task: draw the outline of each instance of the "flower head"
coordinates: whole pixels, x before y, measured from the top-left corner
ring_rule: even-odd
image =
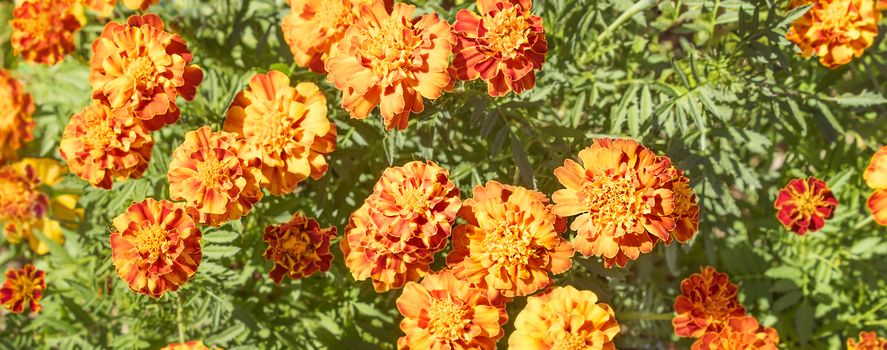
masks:
[[[164,347],[159,350],[221,350],[221,348],[212,348],[208,347],[201,341],[196,340],[192,340],[185,343],[174,343],[170,344]]]
[[[447,23],[434,14],[413,18],[415,6],[399,3],[395,4],[390,14],[382,0],[375,0],[372,4],[361,6],[360,16],[355,24],[348,28],[343,38],[337,45],[338,53],[326,61],[326,69],[329,73],[328,80],[343,92],[342,105],[355,118],[364,119],[379,104],[386,129],[405,129],[408,125],[410,113],[421,113],[424,109],[423,99],[437,99],[450,84],[449,57],[455,40]]]
[[[238,94],[228,110],[224,126],[224,131],[233,132],[245,139],[247,148],[251,150],[244,159],[261,170],[258,174],[260,184],[274,195],[281,195],[293,192],[300,183],[309,177],[318,180],[325,174],[328,168],[326,156],[336,149],[336,126],[327,119],[326,98],[314,83],[300,83],[291,88],[289,78],[281,72],[271,71],[266,74],[256,74],[250,81],[248,89]]]
[[[559,235],[566,229],[564,220],[553,214],[548,208],[548,199],[544,194],[521,187],[505,185],[491,180],[484,186],[475,186],[473,198],[465,201],[459,216],[467,222],[455,228],[452,251],[447,257],[447,262],[457,277],[486,288],[496,290],[506,297],[526,296],[553,283],[550,274],[561,274],[572,266],[573,247]]]
[[[882,226],[887,226],[887,146],[882,146],[873,156],[869,165],[864,172],[863,176],[867,185],[875,190],[869,198],[867,202],[867,206],[872,213],[875,221]]]
[[[269,244],[264,253],[265,260],[273,260],[274,266],[269,275],[278,285],[286,274],[293,279],[297,279],[310,276],[318,272],[324,272],[329,270],[333,258],[330,251],[330,240],[336,236],[336,227],[321,228],[315,219],[306,217],[296,213],[289,222],[279,225],[270,225],[265,228],[263,239]]]
[[[243,140],[238,140],[236,134],[227,132],[213,132],[208,125],[186,133],[184,142],[174,151],[168,174],[170,198],[174,200],[185,200],[188,214],[199,223],[212,226],[218,226],[230,220],[236,220],[248,214],[253,206],[262,198],[262,193],[253,174],[251,169],[241,157],[245,147]]]
[[[454,51],[455,56],[453,64],[457,77],[461,80],[472,80],[480,78],[487,82],[489,96],[503,96],[512,91],[518,94],[533,87],[536,81],[534,70],[541,70],[548,49],[541,17],[531,15],[532,0],[477,0],[479,15],[467,10],[460,10],[457,14],[453,30],[458,41]]]
[[[832,69],[848,63],[855,57],[861,56],[866,48],[872,45],[878,32],[878,23],[882,14],[877,10],[875,0],[791,0],[791,8],[812,4],[811,8],[793,23],[786,35],[787,39],[795,43],[800,49],[803,57],[818,56],[821,64]]]
[[[603,303],[597,303],[598,299],[596,294],[590,291],[580,291],[571,286],[556,287],[544,294],[528,297],[526,306],[517,316],[515,322],[515,330],[509,338],[509,350],[576,350],[589,349],[616,350],[613,339],[621,330],[610,305]]]
[[[847,350],[882,350],[887,349],[887,339],[878,337],[877,332],[863,332],[865,331],[859,333],[859,339],[847,339]]]
[[[5,70],[0,67],[0,146],[0,164],[17,157],[17,152],[27,142],[33,140],[33,131],[36,124],[32,118],[35,108],[31,95],[25,91],[22,83],[13,77]]]
[[[703,267],[700,273],[694,273],[681,282],[681,288],[682,294],[675,299],[674,308],[677,314],[672,321],[676,335],[682,337],[689,337],[698,338],[707,332],[719,332],[724,328],[730,318],[745,315],[745,309],[740,303],[737,296],[738,290],[737,286],[729,281],[729,277],[724,273],[719,272],[712,267]]]
[[[13,13],[13,20],[9,23],[13,29],[11,41],[15,53],[32,62],[52,65],[62,60],[66,54],[74,50],[73,35],[81,26],[73,11],[72,2],[67,0],[26,0],[17,5]]]
[[[25,264],[23,268],[18,270],[11,268],[5,272],[6,279],[0,288],[0,303],[7,309],[14,313],[23,313],[26,306],[34,313],[39,312],[42,306],[39,303],[43,296],[43,292],[46,288],[45,275],[45,271],[36,269],[32,264]]]
[[[163,200],[159,201],[149,198],[129,206],[126,212],[113,219],[113,228],[110,238],[112,253],[112,259],[119,277],[128,283],[130,289],[136,292],[158,298],[168,291],[175,291],[195,274],[202,257],[201,246],[201,234],[195,223],[182,206]]]
[[[802,236],[809,232],[819,231],[825,224],[825,220],[830,219],[833,215],[838,202],[825,182],[813,177],[805,179],[792,179],[786,187],[779,191],[777,198],[774,203],[774,207],[777,211],[777,218],[785,227]]]
[[[778,350],[777,346],[779,338],[775,329],[761,326],[755,318],[750,316],[731,317],[720,331],[711,331],[707,332],[692,345],[692,350],[730,350],[734,349],[751,350]]]
[[[148,14],[143,16],[131,16],[125,24],[111,22],[106,25],[100,37],[93,42],[92,48],[94,55],[90,63],[90,72],[89,81],[93,88],[93,98],[101,101],[111,107],[117,117],[124,119],[135,117],[143,121],[145,126],[152,131],[179,120],[180,111],[175,101],[178,95],[189,101],[195,97],[197,87],[203,79],[203,71],[195,65],[191,65],[192,55],[183,39],[179,36],[165,31],[163,22],[158,15]]]

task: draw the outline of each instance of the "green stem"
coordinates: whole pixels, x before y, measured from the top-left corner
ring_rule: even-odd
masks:
[[[617,316],[620,321],[630,320],[653,321],[660,321],[671,320],[675,315],[671,313],[657,313],[635,312],[621,312]]]
[[[177,298],[177,323],[180,343],[186,343],[185,336],[185,328],[183,310],[183,300],[184,298],[182,293],[178,293]]]

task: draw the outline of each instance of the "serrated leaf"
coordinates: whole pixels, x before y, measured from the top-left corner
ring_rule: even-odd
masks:
[[[868,91],[864,91],[861,93],[856,95],[850,94],[843,94],[836,97],[827,98],[825,99],[836,103],[842,106],[849,107],[869,107],[878,105],[887,104],[887,98],[877,93]]]
[[[215,259],[223,258],[232,256],[236,254],[240,251],[240,248],[232,246],[209,245],[204,247],[202,251],[204,257],[208,258]]]

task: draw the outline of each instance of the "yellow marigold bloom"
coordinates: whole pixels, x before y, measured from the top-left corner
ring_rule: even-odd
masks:
[[[364,119],[379,104],[386,129],[405,129],[408,125],[410,113],[421,113],[424,109],[423,99],[437,99],[452,80],[448,72],[450,54],[455,41],[448,24],[440,19],[436,13],[413,18],[414,6],[401,3],[394,4],[393,11],[389,14],[382,0],[376,0],[370,5],[362,6],[358,21],[347,30],[344,37],[337,45],[338,54],[328,59],[325,69],[329,72],[328,80],[343,92],[342,107],[349,111],[352,118]]]
[[[70,52],[74,50],[73,34],[80,29],[81,24],[75,15],[71,1],[67,0],[27,0],[18,4],[13,13],[13,20],[9,23],[13,29],[11,40],[12,47],[16,54],[31,62],[52,65],[60,61]]]
[[[551,212],[548,205],[548,199],[544,194],[521,187],[505,185],[491,180],[484,186],[475,186],[473,198],[466,200],[459,214],[466,223],[456,227],[453,233],[453,249],[447,257],[447,262],[457,277],[486,288],[496,290],[506,297],[526,296],[550,285],[552,281],[550,274],[558,274],[568,271],[572,265],[573,248],[560,234],[567,229],[564,220]]]
[[[398,350],[412,349],[418,350],[431,349],[476,349],[491,350],[495,349],[497,340],[505,334],[501,327],[507,320],[504,304],[494,302],[488,298],[487,291],[457,278],[448,269],[436,274],[430,274],[423,279],[421,284],[413,282],[407,283],[401,295],[397,300],[397,308],[404,317],[400,324],[400,329],[406,334],[398,339]]]
[[[183,143],[174,151],[167,175],[169,183],[170,198],[177,201],[184,200],[189,215],[199,223],[217,227],[231,220],[236,220],[248,214],[254,205],[261,199],[263,195],[252,172],[252,168],[241,158],[245,148],[243,140],[239,140],[236,134],[227,132],[213,132],[208,125],[193,131],[187,132]]]
[[[0,67],[0,146],[0,164],[16,158],[18,150],[23,147],[26,142],[33,140],[33,131],[36,124],[32,118],[35,108],[31,95],[25,91],[22,83],[13,77],[5,70]]]
[[[526,306],[517,316],[515,322],[515,330],[508,339],[510,350],[576,350],[589,349],[616,350],[613,339],[621,330],[610,305],[603,303],[597,303],[598,299],[597,295],[590,291],[580,291],[571,286],[557,287],[544,294],[528,297]]]
[[[858,341],[852,338],[847,340],[847,350],[882,350],[887,349],[887,339],[878,337],[878,335],[875,331],[869,332],[863,332],[865,331],[859,333],[859,337]]]
[[[791,8],[812,4],[811,8],[801,17],[795,20],[785,37],[795,43],[800,49],[803,57],[818,56],[821,64],[832,69],[848,63],[855,57],[860,57],[866,48],[872,45],[878,32],[878,23],[882,14],[877,10],[875,0],[791,0],[790,4]]]
[[[278,285],[286,274],[293,279],[297,279],[310,276],[318,272],[325,272],[329,270],[333,257],[330,250],[330,240],[336,236],[336,227],[321,228],[315,219],[306,217],[296,213],[289,222],[279,225],[270,225],[265,228],[263,238],[268,245],[264,253],[265,260],[273,260],[274,266],[269,275]]]
[[[197,87],[203,79],[203,72],[197,65],[189,65],[193,57],[181,36],[164,31],[164,22],[157,15],[147,14],[143,16],[131,16],[125,25],[113,22],[106,25],[100,37],[93,42],[92,48],[94,55],[90,63],[90,83],[93,88],[93,98],[101,101],[111,107],[118,118],[125,119],[135,117],[142,120],[148,129],[156,130],[179,119],[180,111],[176,104],[176,97],[180,96],[187,100],[195,98]]]
[[[336,126],[327,119],[326,98],[314,83],[300,83],[291,88],[289,78],[281,72],[271,71],[266,74],[256,74],[250,81],[248,89],[239,93],[228,110],[224,126],[225,131],[236,133],[246,140],[247,147],[252,150],[245,159],[261,170],[257,176],[261,185],[274,195],[283,195],[293,192],[301,182],[310,177],[316,180],[321,178],[329,168],[325,157],[336,149]]]
[[[168,291],[175,291],[195,274],[202,258],[201,241],[201,232],[182,206],[165,200],[158,201],[149,198],[129,206],[126,212],[113,219],[113,228],[110,238],[112,253],[112,259],[119,277],[128,283],[130,289],[136,292],[158,298]]]
[[[159,350],[223,350],[220,348],[212,348],[208,347],[201,341],[196,340],[192,340],[185,343],[174,343],[170,344],[164,347]]]
[[[873,156],[869,165],[864,172],[863,176],[867,185],[875,190],[869,198],[867,202],[867,207],[872,213],[875,221],[882,226],[887,226],[887,146],[882,146]]]
[[[45,275],[45,271],[36,269],[32,264],[25,264],[23,268],[18,270],[11,268],[6,271],[6,279],[0,289],[0,303],[7,309],[14,313],[23,313],[26,306],[30,309],[30,312],[36,313],[41,310],[40,301],[46,288]]]
[[[139,9],[137,10],[145,11],[151,6],[158,3],[160,0],[122,0],[122,3],[128,8],[134,10]]]
[[[775,329],[761,326],[755,318],[750,316],[743,316],[731,318],[727,321],[725,326],[722,330],[715,332],[714,331],[706,333],[692,345],[692,350],[731,350],[735,349],[748,350],[778,350],[778,342],[779,338]]]
[[[707,332],[719,332],[724,328],[730,318],[745,315],[745,310],[737,298],[738,289],[736,285],[730,282],[729,276],[716,270],[710,266],[702,269],[701,273],[694,273],[681,282],[682,295],[677,297],[674,304],[674,309],[677,314],[672,321],[675,334],[680,337],[691,337],[698,338]]]

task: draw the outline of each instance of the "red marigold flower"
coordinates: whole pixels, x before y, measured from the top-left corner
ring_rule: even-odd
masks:
[[[479,288],[457,278],[448,269],[436,274],[430,274],[423,279],[421,284],[413,282],[407,283],[401,295],[397,300],[397,308],[404,317],[400,324],[400,329],[406,334],[398,339],[398,349],[481,349],[490,350],[495,349],[497,340],[505,334],[501,326],[507,321],[507,314],[503,303],[488,299],[487,290]]]
[[[151,6],[158,3],[160,0],[122,0],[122,3],[128,8],[134,10],[139,9],[137,10],[145,11]]]
[[[711,331],[707,332],[692,345],[692,350],[727,350],[732,349],[755,350],[778,350],[778,342],[779,338],[775,329],[761,326],[755,318],[750,316],[731,317],[720,331]]]
[[[148,130],[136,119],[116,119],[108,106],[98,103],[94,103],[72,117],[65,129],[60,142],[59,151],[73,173],[98,188],[110,189],[115,181],[140,178],[147,169],[154,141]]]
[[[13,29],[11,40],[12,47],[16,54],[31,62],[52,65],[62,60],[66,54],[74,50],[73,34],[80,29],[81,24],[72,11],[72,2],[67,0],[25,0],[16,6],[13,13],[13,20],[9,23]]]
[[[224,131],[233,132],[244,138],[250,152],[243,157],[252,165],[261,169],[259,183],[274,195],[283,195],[293,192],[301,182],[310,177],[318,181],[329,168],[325,157],[336,149],[336,126],[327,119],[326,98],[314,83],[300,83],[291,88],[289,78],[281,72],[271,71],[266,74],[256,74],[250,81],[248,89],[239,93],[228,110],[224,126]]]
[[[876,190],[869,198],[867,202],[867,207],[872,213],[875,221],[880,225],[887,226],[887,146],[882,146],[873,156],[869,165],[864,172],[863,176],[867,185]]]
[[[269,275],[278,285],[286,274],[293,279],[297,279],[310,276],[318,272],[325,272],[329,270],[333,257],[330,251],[330,240],[336,236],[336,227],[321,228],[315,219],[306,217],[296,213],[289,222],[279,225],[270,225],[265,228],[263,239],[269,244],[264,253],[265,260],[273,260],[274,266]]]
[[[677,314],[672,321],[675,333],[678,337],[689,337],[698,338],[707,332],[720,332],[725,326],[730,318],[745,315],[745,310],[737,298],[738,289],[736,285],[730,282],[727,274],[719,272],[714,268],[709,266],[701,269],[701,273],[694,273],[681,282],[682,295],[677,297],[674,304],[674,309]]]
[[[31,95],[26,92],[21,82],[14,78],[5,70],[0,67],[0,146],[0,164],[16,159],[18,150],[23,147],[26,142],[33,140],[33,131],[36,124],[32,118],[35,108]]]
[[[777,198],[774,203],[774,207],[777,211],[777,218],[785,227],[802,236],[809,232],[819,231],[825,224],[825,220],[832,218],[838,202],[825,182],[813,177],[805,179],[792,179],[786,187],[779,191]]]
[[[42,306],[39,303],[43,296],[43,292],[46,288],[45,275],[45,271],[36,269],[32,264],[25,264],[23,268],[18,270],[11,268],[5,272],[6,279],[0,289],[0,303],[7,309],[14,313],[23,313],[26,306],[34,313],[39,312]]]
[[[100,37],[93,42],[92,48],[94,55],[90,63],[90,74],[89,81],[93,88],[93,98],[101,101],[111,107],[118,118],[127,119],[133,116],[142,120],[148,129],[156,130],[179,119],[180,111],[176,103],[176,97],[180,96],[187,100],[191,100],[195,97],[197,87],[203,79],[203,72],[197,65],[191,65],[192,55],[183,39],[178,35],[164,31],[164,23],[156,14],[147,14],[143,16],[131,16],[125,25],[113,22],[106,25]]]
[[[572,265],[573,247],[560,236],[566,229],[565,221],[552,213],[548,205],[548,198],[542,193],[517,186],[504,185],[495,181],[490,181],[484,186],[475,186],[473,198],[466,200],[459,214],[466,223],[457,227],[453,233],[453,249],[447,257],[447,262],[457,277],[486,288],[494,289],[505,297],[526,296],[550,285],[552,281],[550,274],[558,274],[568,271]]]
[[[457,14],[453,30],[458,41],[454,51],[453,65],[458,78],[462,80],[472,80],[480,78],[487,82],[489,96],[503,96],[512,91],[519,94],[533,87],[536,80],[534,70],[541,70],[548,49],[541,17],[531,15],[532,0],[477,0],[477,6],[480,16],[468,10],[460,10]]]
[[[883,350],[887,349],[887,339],[878,337],[877,333],[873,331],[868,333],[864,331],[859,333],[859,337],[858,341],[852,338],[847,340],[847,350]]]
[[[875,0],[790,0],[790,8],[812,4],[811,8],[793,23],[786,35],[787,39],[793,42],[800,48],[802,56],[809,57],[814,55],[818,56],[821,64],[832,69],[848,63],[855,57],[860,57],[866,48],[872,45],[878,33],[878,23],[882,14],[877,10]]]
[[[164,347],[159,350],[223,350],[220,348],[209,348],[201,341],[196,340],[192,340],[185,343],[174,343],[170,344]]]
[[[605,303],[598,303],[597,295],[590,291],[580,291],[571,286],[557,287],[543,294],[529,297],[526,306],[517,316],[515,322],[515,330],[509,338],[509,350],[566,349],[587,349],[616,350],[613,340],[621,330],[611,306]]]
[[[450,83],[449,58],[455,40],[447,23],[434,14],[413,18],[415,6],[397,3],[389,15],[383,0],[376,0],[370,5],[362,5],[359,20],[348,29],[337,47],[338,53],[327,61],[328,80],[343,92],[342,107],[349,111],[352,118],[364,119],[379,104],[386,129],[405,129],[408,125],[410,113],[421,113],[424,109],[423,99],[437,99]]]
[[[248,214],[252,208],[263,196],[250,167],[240,158],[245,148],[244,141],[238,139],[236,134],[227,132],[213,132],[208,125],[186,133],[184,142],[174,151],[168,174],[170,198],[174,200],[185,200],[188,214],[202,225],[219,226],[230,220],[236,220]]]
[[[201,243],[201,232],[182,206],[163,200],[159,201],[149,198],[130,206],[126,212],[113,219],[113,230],[110,236],[110,241],[112,252],[112,261],[120,278],[127,282],[132,291],[158,298],[168,291],[175,291],[195,274],[202,258]]]

